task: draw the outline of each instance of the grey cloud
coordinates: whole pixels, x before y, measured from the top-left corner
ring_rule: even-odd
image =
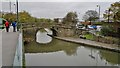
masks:
[[[80,19],[82,19],[82,17],[87,10],[94,10],[98,11],[98,7],[95,5],[99,4],[101,7],[101,16],[103,12],[109,7],[110,7],[110,4],[112,3],[108,2],[20,2],[19,5],[19,11],[25,10],[29,12],[31,14],[36,17],[41,17],[50,18],[63,17],[70,11],[77,11],[75,12],[80,13],[79,16]],[[5,11],[9,11],[8,3],[3,4],[7,6],[3,6],[3,10]],[[14,11],[14,7],[12,6],[13,11]]]

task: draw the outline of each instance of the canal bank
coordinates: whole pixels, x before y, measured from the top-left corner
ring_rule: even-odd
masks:
[[[96,48],[85,46],[84,45],[71,42],[69,42],[62,40],[56,39],[51,37],[50,39],[48,36],[48,34],[52,33],[48,31],[47,32],[42,30],[41,29],[36,32],[36,30],[32,29],[34,30],[28,30],[23,31],[23,38],[26,39],[32,39],[29,42],[25,43],[25,62],[26,66],[118,66],[120,64],[118,60],[120,55],[120,53],[116,52],[98,48]]]
[[[54,38],[62,40],[69,42],[71,42],[85,45],[86,46],[98,48],[112,51],[120,53],[120,49],[119,49],[118,45],[112,44],[108,44],[94,41],[87,40],[78,38],[66,37],[54,37]]]

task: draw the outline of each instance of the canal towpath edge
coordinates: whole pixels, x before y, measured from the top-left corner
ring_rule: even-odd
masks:
[[[75,43],[80,44],[87,45],[85,46],[93,47],[97,48],[104,49],[112,51],[119,52],[120,54],[120,50],[118,46],[119,45],[112,44],[108,44],[94,41],[82,39],[78,38],[66,37],[57,37],[55,36],[54,38],[66,41]]]

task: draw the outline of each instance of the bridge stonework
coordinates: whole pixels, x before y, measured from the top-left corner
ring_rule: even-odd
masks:
[[[70,37],[75,35],[75,30],[71,27],[59,26],[55,26],[53,27],[55,31],[56,29],[57,35],[57,36],[64,37]]]

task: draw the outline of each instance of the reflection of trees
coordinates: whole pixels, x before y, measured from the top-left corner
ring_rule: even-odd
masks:
[[[58,40],[58,42],[62,42],[63,44],[63,46],[61,47],[63,50],[67,55],[77,55],[77,49],[79,45],[74,43],[66,42]],[[58,45],[61,46],[61,44]]]
[[[50,52],[63,51],[68,55],[75,55],[77,50],[77,47],[79,47],[79,44],[72,43],[70,42],[62,41],[57,39],[53,39],[52,42],[51,42],[47,44],[42,44],[38,43],[34,40],[30,42],[27,44],[25,44],[25,52],[28,53],[46,53]],[[35,33],[37,33],[33,30],[28,30],[30,31],[24,31],[24,39],[27,38],[31,38],[35,39]]]
[[[101,57],[103,58],[108,62],[112,64],[120,64],[119,57],[120,59],[120,53],[107,51],[103,50],[101,50],[100,53]]]

